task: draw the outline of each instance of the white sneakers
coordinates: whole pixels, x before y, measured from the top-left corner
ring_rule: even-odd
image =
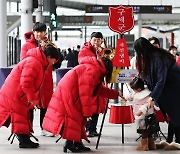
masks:
[[[55,135],[45,130],[42,130],[41,132],[41,136],[51,137],[55,137],[53,136]]]

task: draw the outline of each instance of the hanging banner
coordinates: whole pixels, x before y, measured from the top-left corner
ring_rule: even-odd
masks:
[[[130,65],[130,60],[129,58],[127,45],[126,41],[123,37],[123,39],[118,39],[117,42],[115,51],[115,55],[113,59],[112,60],[113,66],[118,67],[129,67]]]
[[[133,7],[125,7],[121,5],[118,7],[109,7],[109,16],[108,25],[111,30],[118,33],[123,34],[126,32],[130,31],[134,26],[134,20],[133,11]]]

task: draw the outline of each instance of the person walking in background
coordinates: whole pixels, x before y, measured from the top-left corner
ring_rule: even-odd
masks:
[[[41,104],[39,102],[41,98],[40,97],[41,88],[44,76],[45,70],[52,66],[59,58],[59,53],[54,45],[55,44],[47,44],[44,48],[39,47],[31,49],[26,53],[26,57],[22,60],[13,68],[11,72],[6,79],[0,91],[0,127],[3,126],[9,127],[10,123],[12,124],[12,134],[16,134],[19,141],[19,148],[36,148],[40,145],[31,141],[30,137],[33,132],[32,124],[30,122],[29,109],[35,108],[39,108]]]
[[[74,66],[77,66],[79,64],[78,61],[78,55],[80,51],[80,45],[77,45],[77,49],[75,50],[73,50],[74,58]]]
[[[61,52],[63,53],[64,59],[66,59],[67,53],[66,49],[65,49]]]
[[[176,139],[175,143],[173,142],[166,146],[165,147],[164,149],[169,150],[180,150],[180,112],[179,113],[180,105],[179,101],[180,81],[180,68],[177,64],[175,59],[173,55],[169,53],[165,50],[160,48],[155,47],[146,39],[142,37],[141,37],[135,41],[134,45],[134,49],[137,54],[137,62],[138,70],[141,76],[145,81],[148,87],[151,92],[150,94],[150,98],[148,100],[149,106],[152,107],[156,104],[156,106],[159,106],[161,110],[165,112],[169,117],[174,127],[174,130]]]
[[[66,55],[66,59],[68,62],[67,63],[67,67],[74,67],[75,66],[74,63],[75,58],[74,60],[74,55],[71,49],[72,48],[68,48],[68,54]]]
[[[156,144],[155,146],[154,140],[151,133],[148,131],[145,122],[145,116],[149,115],[154,113],[154,108],[150,108],[149,110],[147,100],[149,99],[151,91],[146,87],[145,86],[143,80],[140,78],[136,77],[130,82],[130,86],[133,91],[133,93],[131,93],[125,97],[128,100],[133,102],[133,110],[135,117],[135,121],[137,128],[137,132],[141,132],[142,135],[141,144],[135,149],[138,150],[146,151],[151,150],[155,150],[156,148]]]
[[[40,22],[36,22],[33,27],[33,30],[24,34],[24,37],[26,41],[26,43],[22,46],[20,55],[20,59],[23,60],[28,55],[26,55],[28,50],[37,47],[42,45],[40,44],[46,43],[48,42],[48,38],[44,35],[46,35],[46,26],[45,24]],[[40,126],[42,130],[41,135],[46,136],[52,136],[54,135],[42,129],[42,122],[47,109],[47,107],[51,98],[53,91],[53,84],[52,71],[52,67],[48,67],[45,72],[45,76],[43,81],[43,85],[41,87],[41,103],[40,108],[41,106],[40,113]],[[32,124],[33,124],[34,116],[34,109],[30,109],[30,119]]]
[[[160,48],[160,42],[158,38],[153,36],[148,39],[150,43],[154,46],[158,48]]]
[[[80,64],[71,70],[67,72],[64,76],[59,82],[56,88],[51,100],[46,114],[43,123],[43,128],[48,131],[52,132],[55,136],[60,134],[66,140],[65,144],[63,148],[64,152],[69,152],[67,151],[75,152],[90,151],[90,147],[85,147],[82,141],[84,139],[89,142],[85,130],[85,126],[87,119],[92,116],[93,112],[93,104],[92,97],[97,95],[108,98],[114,99],[121,95],[122,98],[122,93],[115,90],[104,87],[102,84],[105,76],[106,82],[109,82],[111,78],[113,66],[111,61],[105,57],[98,59],[94,57],[84,57],[79,62]]]
[[[168,51],[173,55],[176,61],[178,60],[179,55],[177,53],[177,47],[173,45],[171,46],[170,46]],[[178,65],[179,65],[179,64],[178,63]]]
[[[101,32],[93,32],[91,35],[90,41],[85,43],[83,47],[82,48],[79,53],[78,60],[79,61],[83,58],[88,56],[93,57],[97,57],[95,58],[101,57],[102,49],[101,45],[103,42],[103,36]],[[88,137],[94,137],[99,135],[99,133],[97,131],[97,125],[98,121],[99,113],[104,113],[105,106],[107,99],[98,96],[94,96],[92,104],[93,104],[93,112],[94,112],[92,116],[92,120],[89,120],[86,126],[86,129]]]

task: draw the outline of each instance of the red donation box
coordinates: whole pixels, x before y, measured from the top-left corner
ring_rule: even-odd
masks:
[[[109,122],[115,124],[125,124],[134,123],[134,118],[132,106],[133,105],[123,106],[116,104],[112,104],[110,109],[110,113]]]
[[[134,20],[133,11],[133,7],[125,7],[121,5],[118,7],[109,7],[109,20],[108,25],[111,30],[118,33],[123,34],[126,32],[130,31],[134,26]]]

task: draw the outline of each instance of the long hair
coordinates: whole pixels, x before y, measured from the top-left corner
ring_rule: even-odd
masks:
[[[140,72],[145,79],[147,76],[148,71],[150,67],[150,63],[154,56],[155,57],[161,57],[164,62],[165,65],[167,61],[167,60],[171,61],[175,63],[175,60],[173,56],[165,50],[161,48],[154,47],[146,38],[141,37],[135,41],[134,45],[134,49],[137,54],[136,61],[137,59],[137,68],[139,72],[139,74]]]
[[[106,69],[105,78],[107,83],[109,83],[111,78],[113,69],[113,65],[110,59],[105,57],[101,57],[100,59],[102,60]]]

